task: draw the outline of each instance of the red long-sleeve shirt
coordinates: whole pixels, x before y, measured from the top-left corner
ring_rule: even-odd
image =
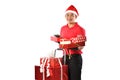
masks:
[[[77,22],[73,27],[69,28],[68,25],[68,24],[61,27],[60,36],[64,38],[69,39],[73,37],[78,37],[76,36],[81,35],[85,36],[85,29],[81,27]],[[66,51],[68,52],[66,54],[70,53],[73,54],[82,54],[82,51],[80,50],[68,50],[71,52]]]

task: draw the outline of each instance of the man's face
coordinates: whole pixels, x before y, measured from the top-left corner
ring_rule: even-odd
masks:
[[[68,23],[74,23],[77,17],[74,13],[68,12],[70,13],[66,13],[65,17]]]

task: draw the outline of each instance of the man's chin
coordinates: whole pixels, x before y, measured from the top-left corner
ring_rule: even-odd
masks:
[[[76,22],[70,21],[67,22],[70,24],[72,24]]]

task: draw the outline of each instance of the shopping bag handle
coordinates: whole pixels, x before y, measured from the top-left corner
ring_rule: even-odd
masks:
[[[65,66],[66,62],[66,53],[65,49],[58,48],[54,50],[54,58],[56,55],[56,51],[58,50],[62,50],[63,52],[63,63]]]

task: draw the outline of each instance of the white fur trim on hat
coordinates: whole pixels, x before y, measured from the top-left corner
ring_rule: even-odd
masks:
[[[65,13],[65,14],[71,12],[69,13],[74,13],[77,17],[78,15],[75,11],[71,10],[67,10]]]

